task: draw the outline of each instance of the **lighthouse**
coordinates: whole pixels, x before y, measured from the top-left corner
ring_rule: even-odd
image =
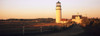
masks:
[[[56,4],[56,23],[61,23],[61,3],[58,1]]]

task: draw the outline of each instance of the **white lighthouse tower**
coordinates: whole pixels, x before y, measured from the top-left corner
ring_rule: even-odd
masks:
[[[61,23],[61,3],[58,1],[56,4],[56,23]]]

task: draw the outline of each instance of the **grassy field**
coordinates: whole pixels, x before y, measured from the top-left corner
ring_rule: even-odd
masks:
[[[26,24],[26,21],[24,25],[24,23],[13,23],[15,22],[11,23],[2,23],[4,22],[0,23],[0,35],[6,35],[4,36],[12,35],[16,36],[14,35],[19,36],[21,36],[27,34],[32,34],[36,35],[37,32],[38,34],[42,32],[44,33],[45,32],[54,32],[64,29],[66,27],[61,26],[57,26],[62,24],[55,25],[55,23],[31,23],[33,22]],[[39,26],[34,26],[37,25]]]

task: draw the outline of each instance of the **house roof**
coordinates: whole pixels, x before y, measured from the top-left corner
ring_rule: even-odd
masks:
[[[61,19],[61,21],[67,21],[67,19]]]

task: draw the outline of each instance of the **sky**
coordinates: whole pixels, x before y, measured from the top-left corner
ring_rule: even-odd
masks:
[[[93,17],[97,17],[100,18],[100,0],[0,0],[0,19],[9,19],[13,18],[20,19],[27,19],[42,18],[56,18],[56,2],[58,1],[62,2],[61,3],[62,8],[61,6],[62,9],[62,18],[71,19],[72,17],[72,15],[76,15],[78,13],[84,16],[91,17],[89,18]]]

